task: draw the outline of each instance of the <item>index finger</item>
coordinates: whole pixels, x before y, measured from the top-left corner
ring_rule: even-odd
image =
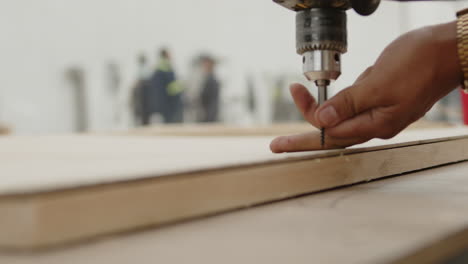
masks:
[[[270,147],[271,151],[275,153],[296,152],[305,151],[324,150],[345,148],[354,145],[358,144],[363,143],[369,140],[365,138],[338,138],[330,137],[326,135],[325,145],[322,149],[320,137],[320,131],[315,131],[306,133],[286,136],[277,137],[271,142]]]

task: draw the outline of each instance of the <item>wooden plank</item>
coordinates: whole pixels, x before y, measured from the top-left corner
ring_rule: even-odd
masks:
[[[285,123],[260,126],[242,126],[218,124],[203,124],[165,125],[156,125],[145,127],[136,128],[128,131],[119,132],[119,134],[126,135],[155,136],[200,136],[204,137],[223,136],[240,136],[244,137],[261,136],[272,136],[285,134],[304,133],[309,132],[314,128],[308,123],[302,122],[300,123]]]
[[[135,128],[128,131],[119,131],[114,134],[121,135],[157,136],[198,136],[202,137],[227,136],[245,137],[260,136],[274,136],[291,134],[306,133],[314,129],[309,123],[303,122],[297,122],[295,123],[278,123],[270,125],[258,126],[254,126],[250,125],[246,126],[218,124],[199,124],[155,125],[144,127]],[[407,130],[422,129],[449,128],[455,126],[445,122],[433,122],[425,120],[420,120],[409,126]]]
[[[0,168],[0,175],[4,176],[0,184],[0,247],[14,249],[27,249],[56,245],[100,235],[157,225],[203,216],[318,191],[389,176],[468,159],[468,140],[465,129],[455,130],[444,130],[406,133],[390,142],[378,141],[353,149],[282,155],[267,154],[267,139],[232,138],[218,139],[157,139],[93,137],[15,138],[0,140],[0,158],[4,163]],[[439,138],[441,134],[453,137]]]
[[[467,201],[468,197],[468,161],[386,179],[268,204],[234,212],[125,235],[108,237],[72,247],[67,247],[35,254],[0,254],[0,263],[22,264],[100,263],[105,264],[144,263],[222,263],[226,264],[253,263],[281,264],[285,263],[358,264],[393,263],[440,263],[462,248],[466,248],[466,233],[458,232],[468,227]],[[414,255],[419,255],[410,262],[396,262]]]
[[[450,264],[457,264],[466,263],[466,255],[468,252],[468,226],[465,225],[462,230],[458,230],[440,238],[431,243],[426,243],[419,249],[404,256],[400,257],[396,260],[391,262],[393,264],[410,264],[414,263],[435,264],[445,263]],[[460,257],[465,257],[462,263]]]

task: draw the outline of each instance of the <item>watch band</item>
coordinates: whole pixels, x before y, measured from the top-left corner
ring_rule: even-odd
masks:
[[[468,92],[468,8],[465,8],[457,13],[457,41],[459,58],[463,75],[462,87],[467,94]]]

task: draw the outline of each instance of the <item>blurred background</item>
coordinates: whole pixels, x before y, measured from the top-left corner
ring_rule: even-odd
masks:
[[[267,0],[244,0],[230,1],[208,0],[193,1],[131,0],[16,0],[0,2],[0,126],[17,134],[36,134],[124,130],[143,125],[178,123],[216,122],[237,125],[253,125],[302,120],[289,95],[288,86],[291,82],[307,83],[302,75],[301,58],[295,52],[295,14]],[[351,84],[360,73],[374,62],[384,47],[401,34],[414,28],[453,20],[457,10],[467,6],[465,1],[404,3],[384,1],[376,13],[369,17],[360,17],[352,11],[348,11],[349,29],[349,51],[343,58],[343,74],[337,82],[332,84],[332,94]],[[461,122],[460,94],[456,91],[433,109],[427,118],[454,122]],[[314,94],[313,84],[306,84]]]

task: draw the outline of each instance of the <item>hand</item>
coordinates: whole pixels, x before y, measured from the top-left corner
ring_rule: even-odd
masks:
[[[326,127],[326,142],[325,149],[341,148],[365,142],[374,138],[388,139],[393,137],[409,125],[422,117],[439,100],[460,84],[462,79],[462,74],[458,57],[456,35],[456,22],[450,23],[427,27],[410,32],[402,36],[390,44],[383,52],[373,66],[362,73],[353,85],[345,89],[319,107],[314,99],[305,87],[299,84],[292,85],[290,90],[297,107],[307,121],[317,128]],[[321,150],[319,130],[311,133],[276,138],[270,145],[271,150],[276,153],[312,150]]]

